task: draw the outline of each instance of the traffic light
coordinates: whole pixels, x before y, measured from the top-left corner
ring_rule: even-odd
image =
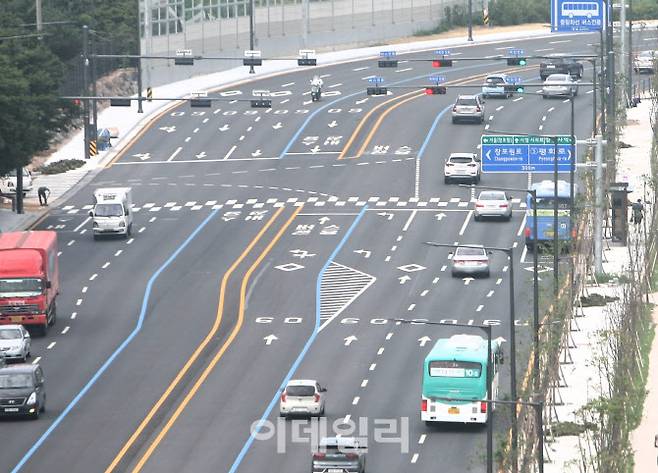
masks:
[[[114,106],[125,107],[130,107],[131,105],[131,99],[127,98],[114,98],[110,99],[110,106],[116,107]]]
[[[262,66],[262,58],[258,57],[247,57],[243,58],[243,66]]]
[[[398,61],[396,60],[385,59],[383,60],[379,60],[378,63],[378,67],[383,68],[397,68],[398,66]]]
[[[385,87],[373,86],[375,87],[367,87],[367,95],[387,95],[387,88]]]
[[[517,85],[516,88],[516,92],[521,93],[523,93],[525,90],[524,86],[520,85]]]
[[[432,67],[436,68],[447,67],[452,67],[453,65],[453,60],[449,59],[437,59],[432,61]]]
[[[430,87],[426,87],[425,90],[425,94],[428,95],[442,95],[447,93],[447,88],[444,86],[432,86]]]
[[[515,57],[511,58],[507,58],[507,65],[514,66],[523,66],[527,65],[527,59],[524,57]]]
[[[211,99],[205,98],[195,98],[190,100],[190,106],[196,108],[196,107],[209,108],[211,107]]]
[[[271,108],[271,103],[272,103],[271,99],[253,99],[249,102],[251,103],[251,108]]]
[[[315,58],[297,58],[298,66],[316,66],[317,64],[317,59]]]

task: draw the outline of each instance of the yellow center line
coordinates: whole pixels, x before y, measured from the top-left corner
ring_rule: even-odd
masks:
[[[392,98],[386,101],[379,104],[373,108],[363,117],[350,137],[348,141],[341,152],[338,158],[339,160],[344,158],[352,144],[365,124],[368,119],[375,111],[391,102],[399,100],[407,96],[417,93],[417,91],[411,91],[400,96]]]
[[[275,236],[254,262],[245,274],[243,278],[240,290],[240,298],[237,324],[232,331],[229,337],[208,365],[204,370],[163,428],[158,434],[132,471],[136,473],[140,472],[148,460],[195,395],[234,340],[241,328],[244,320],[247,286],[252,273],[259,265],[272,248],[275,245],[303,207],[299,206],[280,229]]]
[[[165,403],[169,396],[189,370],[219,329],[222,319],[226,287],[230,276],[262,237],[282,212],[284,208],[281,206],[267,222],[242,253],[229,268],[223,277],[221,282],[218,306],[216,318],[210,331],[169,385],[161,396],[113,460],[110,465],[106,468],[105,473],[110,473],[114,470],[134,443],[140,436],[161,407]]]

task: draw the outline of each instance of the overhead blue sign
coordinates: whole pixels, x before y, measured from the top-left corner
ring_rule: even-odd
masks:
[[[482,172],[499,173],[520,173],[524,172],[543,173],[554,173],[555,159],[555,147],[552,137],[544,136],[496,135],[482,135],[481,140],[481,164]],[[570,173],[572,160],[571,144],[570,135],[559,135],[557,148],[558,158],[558,173]]]
[[[368,82],[371,83],[377,84],[383,82],[383,78],[380,76],[375,76],[368,78]]]
[[[584,32],[601,30],[604,23],[605,16],[605,8],[602,0],[551,0],[551,31],[556,32]]]
[[[437,84],[441,83],[446,81],[446,76],[440,75],[430,75],[429,78],[429,80]]]
[[[438,49],[440,50],[435,50],[435,54],[438,55],[444,56],[448,56],[451,54],[451,50],[447,49]]]
[[[515,48],[511,48],[507,50],[508,55],[511,56],[523,56],[525,53],[523,49]]]
[[[388,58],[397,56],[396,55],[396,51],[381,51],[380,53],[380,57],[388,57]]]

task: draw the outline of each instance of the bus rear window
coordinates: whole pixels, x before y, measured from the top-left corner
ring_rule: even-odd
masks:
[[[481,364],[476,362],[458,361],[450,361],[437,360],[429,362],[429,376],[434,377],[469,378],[479,378],[481,374]]]
[[[550,197],[546,198],[540,198],[537,198],[537,209],[554,209],[554,198]],[[570,210],[570,198],[558,198],[558,210]]]

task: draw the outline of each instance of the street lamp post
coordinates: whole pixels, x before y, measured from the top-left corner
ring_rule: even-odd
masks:
[[[510,344],[510,395],[513,400],[517,399],[516,369],[515,334],[515,302],[514,279],[514,270],[513,247],[507,248],[488,246],[460,245],[439,243],[435,242],[425,242],[431,246],[442,247],[455,249],[459,247],[474,248],[483,248],[489,251],[497,251],[505,253],[509,259],[510,275],[509,306],[510,304],[510,328],[509,332]],[[515,409],[512,414],[512,452],[516,456],[518,439],[517,432],[518,427]],[[515,458],[514,466],[518,465]]]
[[[495,401],[492,398],[492,375],[491,370],[487,367],[486,373],[487,379],[486,381],[487,385],[487,414],[488,418],[486,424],[487,429],[486,462],[487,473],[493,473],[493,418],[494,414],[492,406]],[[410,320],[406,319],[396,318],[391,320],[397,323],[420,325],[435,325],[453,327],[463,327],[471,329],[476,328],[483,330],[486,334],[487,338],[487,360],[491,364],[492,356],[492,325],[469,325],[465,324]],[[440,400],[456,400],[463,401],[463,399],[440,398]]]
[[[249,28],[250,46],[250,50],[253,51],[254,49],[254,0],[250,0],[249,3],[250,12],[249,19]],[[254,74],[255,70],[253,65],[251,65],[249,71],[250,74]]]

